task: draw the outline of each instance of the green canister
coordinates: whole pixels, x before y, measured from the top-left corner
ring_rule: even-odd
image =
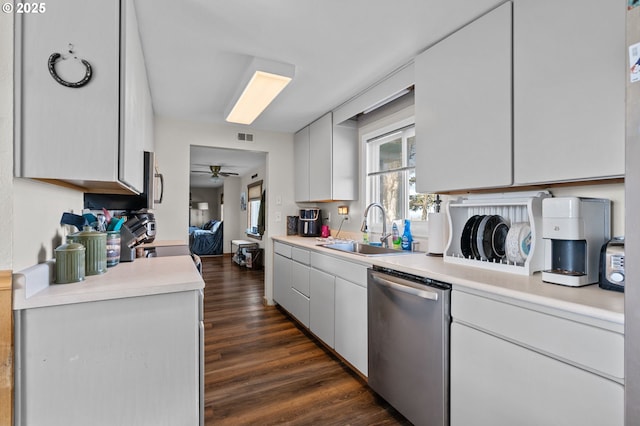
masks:
[[[86,250],[85,261],[85,271],[87,276],[101,274],[107,272],[107,246],[106,242],[107,238],[107,234],[93,230],[90,226],[85,226],[82,231],[70,235],[68,239],[81,244],[85,246]]]
[[[55,283],[60,284],[73,283],[82,281],[85,277],[85,246],[79,243],[69,242],[61,245],[55,249],[55,257],[56,261],[55,266],[56,276]]]

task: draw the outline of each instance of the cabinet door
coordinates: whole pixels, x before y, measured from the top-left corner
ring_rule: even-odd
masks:
[[[625,82],[626,78],[625,25],[625,1],[569,0],[560,2],[549,0],[519,0],[514,2],[514,176],[516,184],[577,180],[624,175],[625,123]]]
[[[337,200],[356,200],[358,196],[357,188],[359,168],[358,160],[359,158],[357,128],[353,122],[349,121],[347,123],[332,126],[333,137],[332,146],[332,199]]]
[[[310,270],[309,266],[304,265],[294,261],[291,262],[292,278],[292,288],[297,290],[304,295],[308,297],[310,293],[309,287],[310,285]]]
[[[120,72],[119,31],[120,10],[118,1],[85,2],[72,0],[57,0],[54,5],[47,4],[46,14],[16,14],[16,67],[16,111],[19,124],[16,128],[16,174],[22,177],[60,179],[82,184],[86,181],[117,181],[119,124],[119,76]],[[80,59],[88,61],[94,71],[91,80],[81,88],[70,88],[58,83],[50,74],[47,63],[52,53],[60,53],[64,59],[58,59],[54,68],[63,79],[70,82],[80,81],[85,75],[86,70]]]
[[[294,184],[294,194],[296,202],[302,202],[309,201],[309,185],[310,181],[309,176],[309,157],[310,141],[309,136],[310,130],[309,125],[295,134],[294,139],[294,175],[295,179]]]
[[[119,158],[119,180],[128,185],[139,192],[143,191],[144,170],[143,170],[145,146],[153,145],[153,113],[145,63],[138,28],[134,2],[123,0],[122,5],[123,10],[122,19],[121,55],[122,79],[120,86],[122,103],[121,114],[121,128]]]
[[[311,269],[310,274],[310,330],[326,344],[332,348],[335,346],[334,341],[335,307],[334,308],[335,296],[335,277],[327,273],[315,269]]]
[[[17,351],[17,361],[21,367],[16,373],[20,388],[16,424],[25,425],[75,426],[80,425],[197,425],[199,420],[200,386],[200,291],[180,292],[64,305],[19,311]]]
[[[291,285],[292,281],[291,274],[291,267],[292,261],[284,256],[278,254],[274,254],[273,259],[273,276],[274,280],[273,285],[273,295],[274,301],[281,305],[285,309],[289,311],[291,306],[290,300],[291,292]]]
[[[512,185],[512,82],[512,60],[511,3],[507,2],[464,27],[418,56],[415,61],[416,79],[415,95],[416,147],[416,184],[418,192],[429,192],[505,186]]]
[[[366,288],[337,277],[335,281],[335,350],[351,364],[366,376],[368,372],[368,350],[367,327],[367,292]]]
[[[308,169],[309,177],[309,199],[313,201],[326,200],[332,199],[332,114],[328,113],[310,125],[309,167]]]
[[[502,426],[521,425],[525,426],[552,425],[622,425],[624,409],[624,387],[618,383],[458,323],[454,322],[451,328],[451,426],[483,425]]]

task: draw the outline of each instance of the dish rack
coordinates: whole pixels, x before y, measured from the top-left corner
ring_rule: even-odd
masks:
[[[477,267],[486,269],[523,275],[531,275],[535,272],[544,270],[544,245],[542,239],[542,200],[552,196],[547,190],[538,192],[526,192],[480,195],[471,195],[450,201],[447,205],[447,212],[449,219],[449,238],[443,258],[445,262]],[[474,215],[501,215],[510,227],[516,223],[527,223],[531,231],[531,242],[529,252],[524,262],[512,262],[506,259],[489,261],[463,256],[461,244],[461,236],[466,223]]]

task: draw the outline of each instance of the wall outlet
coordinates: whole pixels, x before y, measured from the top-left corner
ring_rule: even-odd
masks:
[[[327,219],[326,217],[327,223],[331,223],[331,212],[328,212],[327,215]]]
[[[282,218],[281,220],[281,213],[280,211],[276,211],[274,217],[275,215],[275,222],[281,222]]]

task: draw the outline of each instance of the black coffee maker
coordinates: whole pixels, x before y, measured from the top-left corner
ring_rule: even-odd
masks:
[[[298,236],[313,237],[321,235],[322,221],[322,217],[321,210],[316,208],[311,208],[307,209],[299,209],[298,228]]]

